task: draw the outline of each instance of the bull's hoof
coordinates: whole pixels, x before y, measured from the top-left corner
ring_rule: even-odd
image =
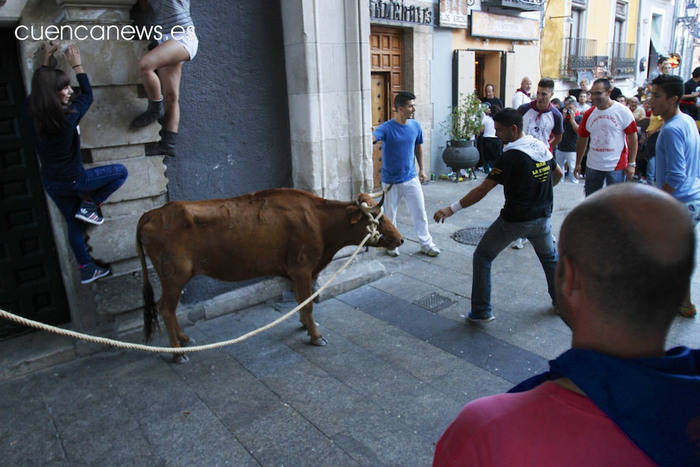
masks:
[[[180,345],[183,346],[192,346],[196,344],[196,342],[194,338],[189,337],[187,340],[180,340]]]
[[[172,363],[179,364],[184,364],[189,362],[189,359],[187,355],[183,354],[174,354],[172,358]]]
[[[327,345],[327,340],[322,336],[317,337],[319,338],[311,338],[311,344],[317,346],[323,346]]]

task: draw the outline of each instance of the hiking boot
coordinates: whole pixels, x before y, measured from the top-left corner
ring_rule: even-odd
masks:
[[[102,268],[98,266],[94,263],[90,263],[80,267],[81,284],[87,284],[110,274],[109,268]]]
[[[85,222],[90,223],[96,225],[100,225],[104,222],[104,218],[98,213],[98,207],[93,203],[87,201],[83,201],[78,211],[74,217]]]
[[[400,253],[398,248],[393,248],[395,249],[387,249],[386,252],[387,255],[393,257],[398,257]]]
[[[477,314],[470,312],[467,318],[467,321],[477,323],[489,322],[495,320],[495,316],[490,312],[483,314]]]
[[[164,106],[162,98],[160,101],[155,101],[149,100],[147,110],[133,119],[131,123],[131,128],[138,129],[145,127],[153,123],[157,120],[163,118],[164,114]]]
[[[146,156],[154,156],[163,155],[175,157],[175,150],[176,140],[178,133],[163,129],[160,132],[161,136],[161,140],[157,143],[147,147],[145,152]]]
[[[430,257],[435,257],[439,255],[441,251],[434,245],[432,245],[428,247],[421,247],[421,253],[422,253]]]

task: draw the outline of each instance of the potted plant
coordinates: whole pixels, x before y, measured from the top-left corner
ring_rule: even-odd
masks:
[[[474,145],[475,136],[482,130],[482,121],[484,113],[481,101],[475,94],[461,94],[457,105],[453,106],[450,114],[440,125],[442,132],[450,137],[442,156],[446,165],[456,172],[462,169],[473,169],[479,161],[480,157],[478,149]]]

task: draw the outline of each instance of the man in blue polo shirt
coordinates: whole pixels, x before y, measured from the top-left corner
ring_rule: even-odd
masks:
[[[373,131],[373,142],[383,141],[381,179],[384,190],[393,185],[390,191],[386,194],[384,205],[386,211],[385,215],[395,224],[398,205],[402,198],[405,198],[408,209],[413,221],[415,231],[421,247],[421,252],[434,258],[441,252],[435,245],[429,231],[421,183],[428,179],[423,164],[422,144],[423,140],[421,125],[413,118],[415,111],[415,94],[401,90],[394,99],[396,117],[380,125]],[[397,248],[386,251],[391,256],[398,256],[399,252]],[[418,164],[418,174],[416,170],[416,160]]]
[[[682,78],[677,76],[661,74],[652,81],[651,104],[653,113],[662,117],[664,124],[659,134],[656,144],[656,183],[659,187],[687,206],[695,225],[700,221],[700,139],[695,122],[691,117],[680,111],[679,105],[684,89]],[[690,292],[680,309],[680,315],[691,318],[696,315],[696,309],[690,300]]]

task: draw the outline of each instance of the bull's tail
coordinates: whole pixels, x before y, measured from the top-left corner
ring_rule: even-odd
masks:
[[[153,333],[154,329],[158,329],[158,314],[152,286],[150,282],[147,267],[145,256],[141,240],[141,232],[146,220],[145,215],[140,218],[138,223],[136,235],[136,246],[141,265],[143,284],[142,290],[144,302],[144,310],[143,314],[144,320],[144,333],[146,342],[149,341]]]

